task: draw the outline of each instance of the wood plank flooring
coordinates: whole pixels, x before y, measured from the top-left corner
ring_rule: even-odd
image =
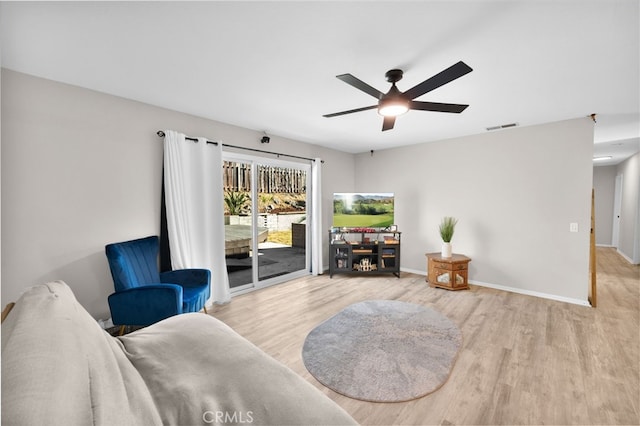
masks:
[[[392,276],[333,276],[306,277],[234,298],[230,304],[216,307],[209,313],[222,320],[263,350],[295,371],[339,404],[359,422],[366,425],[410,425],[455,424],[478,425],[640,424],[640,268],[629,264],[611,248],[597,248],[598,308],[591,308],[474,286],[468,291],[453,292],[428,287],[423,276],[406,273],[399,279]],[[305,337],[315,326],[350,304],[370,299],[392,299],[421,304],[438,310],[457,324],[463,333],[463,344],[449,380],[438,391],[419,399],[402,403],[370,403],[347,398],[324,387],[309,374],[302,363],[301,352]]]

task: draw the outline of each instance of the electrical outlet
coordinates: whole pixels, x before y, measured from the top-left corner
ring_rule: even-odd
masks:
[[[578,223],[570,223],[570,227],[569,231],[572,232],[578,232]]]

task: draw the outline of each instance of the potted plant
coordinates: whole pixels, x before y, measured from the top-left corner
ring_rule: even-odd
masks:
[[[452,251],[451,240],[453,236],[457,219],[453,217],[444,217],[439,227],[440,234],[443,241],[441,252],[442,257],[447,258],[452,257]]]
[[[230,216],[225,216],[225,224],[238,224],[237,216],[243,214],[251,200],[250,196],[246,192],[232,191],[225,191],[224,198],[224,202],[229,215]],[[232,218],[230,217],[235,217],[235,220],[228,220]]]

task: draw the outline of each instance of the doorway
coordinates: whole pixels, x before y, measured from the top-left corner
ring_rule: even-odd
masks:
[[[231,293],[236,294],[279,283],[309,273],[310,265],[307,212],[310,165],[281,160],[237,154],[225,153],[223,157],[223,176],[225,215],[225,253]]]
[[[623,176],[619,174],[615,176],[614,196],[613,217],[612,240],[612,246],[618,249],[619,241],[620,223],[620,219],[622,204],[622,180]]]

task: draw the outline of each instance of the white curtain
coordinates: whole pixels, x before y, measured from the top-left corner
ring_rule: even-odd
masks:
[[[198,142],[186,140],[185,135],[171,130],[166,130],[164,141],[164,176],[168,232],[172,269],[203,268],[211,270],[211,297],[206,304],[230,302],[229,282],[226,268],[225,253],[224,217],[222,175],[222,144],[208,144],[204,138],[198,138]]]
[[[323,274],[323,248],[322,215],[321,211],[322,207],[321,196],[322,198],[321,178],[322,160],[319,158],[315,158],[311,166],[311,219],[311,273],[315,275]]]

